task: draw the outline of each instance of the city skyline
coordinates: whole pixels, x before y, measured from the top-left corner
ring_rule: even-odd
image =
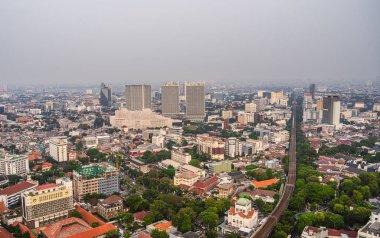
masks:
[[[333,1],[306,1],[302,2],[288,1],[286,3],[246,1],[231,5],[224,1],[212,2],[174,2],[161,0],[132,2],[115,1],[111,4],[98,1],[91,2],[92,7],[88,7],[89,1],[66,1],[64,5],[54,2],[42,1],[38,4],[26,2],[3,1],[0,6],[4,10],[0,17],[1,36],[0,82],[13,86],[37,84],[44,85],[98,85],[103,81],[114,85],[141,83],[156,85],[166,81],[204,81],[209,84],[228,84],[232,82],[265,86],[272,84],[279,84],[283,86],[307,85],[312,81],[318,84],[347,84],[370,80],[376,84],[379,79],[380,46],[378,42],[380,35],[380,15],[376,13],[380,6],[379,1]]]

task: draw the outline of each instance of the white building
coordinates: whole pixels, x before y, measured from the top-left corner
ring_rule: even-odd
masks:
[[[153,128],[168,127],[172,127],[173,120],[158,114],[149,109],[145,109],[138,111],[130,111],[124,108],[115,112],[115,116],[110,116],[110,122],[113,127],[121,128],[126,127],[132,129],[142,129]]]
[[[165,142],[165,137],[161,135],[155,135],[157,136],[152,136],[152,144],[154,144],[161,148],[164,148],[166,143]]]
[[[171,154],[171,158],[172,160],[182,164],[187,164],[189,163],[191,159],[191,155],[189,153],[185,153],[178,150],[172,150]]]
[[[23,175],[29,173],[29,161],[27,156],[14,155],[4,154],[6,155],[0,154],[0,174],[11,175]]]
[[[244,227],[250,229],[257,225],[258,219],[258,212],[252,208],[252,205],[250,200],[246,198],[240,198],[235,202],[235,207],[231,207],[229,211],[228,212],[228,219],[227,224],[232,226],[235,227],[240,228]]]
[[[242,152],[242,144],[238,139],[234,137],[229,137],[231,138],[226,139],[225,146],[225,151],[226,155],[232,158],[236,157],[237,156],[241,156]]]
[[[68,160],[67,151],[67,137],[52,137],[51,139],[50,137],[49,152],[51,157],[55,160],[59,162],[67,161]]]
[[[88,136],[83,138],[83,143],[86,148],[92,148],[97,147],[97,138],[93,136]]]
[[[374,211],[371,215],[370,221],[363,227],[358,231],[358,237],[363,238],[379,238],[380,236],[380,230],[379,213],[374,213]]]

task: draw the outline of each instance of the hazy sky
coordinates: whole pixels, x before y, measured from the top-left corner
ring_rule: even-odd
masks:
[[[98,85],[102,81],[113,84],[142,82],[156,84],[166,81],[202,80],[209,82],[257,84],[279,83],[284,84],[297,82],[302,84],[308,81],[321,82],[339,81],[345,83],[355,80],[375,80],[380,73],[380,0],[374,0],[228,0],[150,0],[4,0],[0,0],[0,82],[11,84],[87,84]]]

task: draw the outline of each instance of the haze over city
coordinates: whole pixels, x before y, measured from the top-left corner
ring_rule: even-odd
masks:
[[[121,84],[142,82],[157,85],[169,80],[179,81],[198,80],[216,84],[275,85],[308,85],[311,81],[323,84],[357,84],[370,80],[376,84],[380,74],[380,2],[376,0],[360,1],[347,0],[291,1],[171,1],[164,0],[114,1],[75,0],[63,1],[23,1],[5,0],[0,2],[0,82],[11,86],[28,85],[98,85],[104,81],[113,84]]]

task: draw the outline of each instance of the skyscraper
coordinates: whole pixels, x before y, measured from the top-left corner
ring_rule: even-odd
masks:
[[[146,108],[151,108],[151,85],[126,85],[125,88],[126,104],[126,108],[129,110],[135,111],[139,111]]]
[[[315,97],[315,91],[316,85],[314,84],[310,84],[309,91],[310,95],[311,94],[313,100]]]
[[[99,99],[101,106],[106,107],[111,107],[112,105],[112,94],[111,87],[108,85],[107,87],[103,82],[101,85],[100,95],[100,99]]]
[[[341,124],[340,123],[340,108],[341,102],[338,96],[335,95],[323,97],[323,115],[322,122],[326,124],[337,125]]]
[[[203,82],[185,82],[185,86],[186,108],[186,118],[192,120],[203,120],[205,116],[205,83]]]
[[[165,116],[173,116],[179,113],[179,83],[177,82],[168,82],[161,86],[161,94],[162,110],[162,114]]]

